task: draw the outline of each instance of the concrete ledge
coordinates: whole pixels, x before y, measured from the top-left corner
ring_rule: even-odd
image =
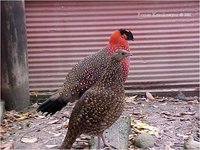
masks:
[[[125,92],[127,96],[139,95],[138,96],[138,97],[145,96],[146,92],[147,91],[151,93],[153,95],[159,96],[161,97],[165,96],[164,97],[170,96],[168,97],[175,97],[177,95],[178,89],[170,90],[164,89],[160,90],[160,89],[158,90],[137,90],[139,91],[133,90],[126,90]],[[36,93],[32,92],[30,92],[30,95],[32,103],[36,103],[37,102],[41,103],[43,102],[52,95],[55,91],[40,91]],[[181,89],[182,92],[187,96],[198,96],[199,98],[199,89],[190,89],[192,90],[186,89]]]

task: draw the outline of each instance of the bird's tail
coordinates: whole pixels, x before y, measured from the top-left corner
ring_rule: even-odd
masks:
[[[66,135],[64,140],[60,148],[61,149],[70,149],[75,141],[76,139],[79,135],[77,130],[73,130],[72,132],[72,128],[71,130],[69,126],[67,133],[67,135]]]
[[[59,93],[56,93],[53,95],[39,106],[37,109],[38,112],[46,113],[45,116],[50,115],[48,114],[52,115],[56,113],[56,112],[61,110],[63,107],[67,105],[68,101],[63,99],[64,98],[60,96]]]

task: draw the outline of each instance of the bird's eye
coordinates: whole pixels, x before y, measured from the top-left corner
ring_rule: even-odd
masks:
[[[125,52],[120,53],[123,55],[125,55]]]

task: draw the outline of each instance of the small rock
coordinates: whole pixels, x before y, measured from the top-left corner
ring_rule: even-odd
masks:
[[[186,100],[186,96],[179,90],[177,93],[177,96],[174,98],[181,100]]]
[[[184,143],[184,147],[185,149],[196,150],[200,148],[200,142],[196,141],[191,137],[187,138],[189,139],[185,139]]]
[[[69,120],[65,121],[62,125],[62,128],[67,128],[69,123]]]
[[[145,133],[143,133],[139,135],[134,139],[133,144],[138,147],[141,148],[149,148],[154,146],[155,140],[152,135]]]

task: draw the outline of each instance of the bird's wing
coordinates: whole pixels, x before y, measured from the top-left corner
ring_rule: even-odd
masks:
[[[87,57],[81,61],[75,66],[72,69],[68,74],[62,88],[61,88],[58,90],[64,94],[62,95],[72,95],[73,98],[65,99],[65,101],[68,101],[73,102],[78,98],[76,97],[80,98],[84,92],[88,89],[94,84],[96,83],[101,76],[105,67],[107,64],[107,62],[110,58],[106,52],[104,51],[106,50],[102,50],[100,51]]]
[[[63,107],[67,105],[68,102],[73,102],[81,97],[85,91],[91,87],[100,77],[102,73],[105,68],[106,62],[109,58],[105,50],[101,50],[96,53],[89,56],[85,58],[72,68],[72,70],[68,72],[68,74],[66,78],[66,80],[61,88],[43,103],[38,107],[37,111],[42,111],[40,112],[48,114],[52,115],[58,111],[60,111]]]

